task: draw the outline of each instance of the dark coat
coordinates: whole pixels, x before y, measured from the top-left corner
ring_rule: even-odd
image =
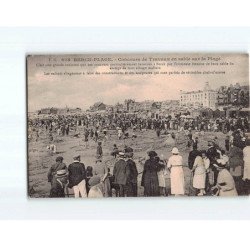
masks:
[[[128,177],[130,173],[129,169],[125,161],[126,160],[121,159],[116,162],[114,167],[113,174],[115,178],[114,183],[122,185],[125,185],[127,182]]]
[[[199,155],[199,151],[195,149],[191,151],[190,152],[188,158],[188,165],[190,169],[192,169],[194,164],[195,158]]]
[[[66,183],[66,181],[61,181],[60,179],[56,179],[54,178],[52,182],[51,190],[50,193],[50,197],[53,198],[61,198],[65,197],[65,193],[64,191]]]
[[[97,153],[96,151],[97,156],[102,156],[103,154],[102,148],[99,144],[97,147]]]
[[[209,159],[211,164],[212,163],[215,161],[215,157],[218,153],[217,152],[216,147],[211,147],[207,149],[207,156]]]
[[[70,164],[68,168],[69,175],[68,176],[69,182],[68,187],[71,188],[74,186],[78,185],[82,180],[86,179],[86,172],[84,164],[79,162],[75,162],[71,164]]]
[[[158,196],[159,194],[159,185],[157,172],[160,170],[159,162],[158,164],[154,159],[149,159],[145,161],[144,168],[142,176],[142,181],[141,185],[144,186],[144,195],[147,196]]]
[[[128,179],[127,181],[133,183],[137,183],[137,179],[138,173],[135,162],[131,159],[129,159],[126,161],[127,165],[127,166],[129,170],[129,174]]]

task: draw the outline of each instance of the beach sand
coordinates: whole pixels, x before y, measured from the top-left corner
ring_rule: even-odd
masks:
[[[97,143],[91,139],[89,141],[89,147],[85,149],[85,143],[83,137],[83,127],[79,127],[80,137],[76,138],[72,137],[75,132],[71,131],[69,136],[55,136],[53,143],[57,146],[57,154],[52,154],[48,151],[47,147],[50,143],[47,135],[44,130],[40,130],[38,141],[36,141],[34,137],[28,144],[28,188],[32,190],[30,197],[40,198],[49,197],[50,188],[50,184],[47,180],[47,174],[52,164],[54,164],[57,156],[63,156],[64,162],[67,166],[73,162],[73,157],[77,155],[81,155],[81,160],[85,165],[85,167],[92,166],[97,173],[102,171],[102,164],[106,164],[106,166],[110,167],[112,174],[112,169],[116,160],[110,154],[113,148],[113,144],[117,144],[119,149],[124,149],[124,145],[134,148],[134,159],[139,173],[138,180],[138,196],[143,196],[143,188],[141,185],[141,173],[143,169],[143,164],[138,161],[142,158],[144,162],[147,157],[147,151],[151,150],[155,150],[161,159],[167,159],[171,154],[172,147],[175,146],[175,142],[170,139],[169,140],[167,135],[162,135],[158,139],[154,130],[150,130],[136,131],[137,138],[133,140],[131,138],[124,140],[118,140],[116,130],[108,131],[109,137],[107,141],[102,143],[103,151],[103,160],[101,164],[95,164]],[[198,149],[207,149],[207,141],[217,135],[219,144],[223,149],[225,136],[222,132],[206,132],[204,136],[199,136],[199,140]],[[176,143],[180,153],[183,157],[184,165],[187,166],[188,154],[191,149],[186,147],[187,143],[186,138],[182,133]],[[190,196],[190,181],[191,171],[186,167],[184,167],[185,183],[185,194]],[[167,174],[166,179],[167,189],[170,190],[170,183],[169,174]],[[129,130],[130,138],[133,132]]]

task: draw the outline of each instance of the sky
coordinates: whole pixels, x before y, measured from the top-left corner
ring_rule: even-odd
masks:
[[[239,83],[244,86],[249,84],[248,68],[248,54],[181,54],[103,54],[96,55],[92,54],[78,55],[35,55],[27,57],[27,76],[28,98],[28,108],[29,112],[35,111],[47,107],[55,107],[62,108],[67,107],[87,109],[96,102],[103,102],[106,104],[112,105],[130,98],[137,101],[150,100],[159,101],[179,99],[180,90],[187,91],[202,90],[208,81],[212,89],[216,89],[222,85],[228,86],[231,84]],[[197,71],[201,72],[206,71],[224,71],[226,74],[169,74],[177,71],[180,72]],[[108,73],[113,72],[129,72],[150,72],[154,73],[150,75],[132,74],[128,75],[108,74],[102,74],[102,72]],[[155,69],[128,69],[128,67],[133,67],[134,62],[138,68],[138,63],[145,64],[139,67],[151,66]],[[121,63],[125,64],[126,69],[110,69],[111,64],[115,64],[121,67]],[[176,65],[173,63],[203,63],[206,65]],[[101,74],[87,75],[87,72],[100,72]],[[73,72],[79,75],[68,75]],[[160,66],[156,63],[166,63]],[[211,63],[218,64],[211,66]],[[154,67],[162,67],[159,69]]]

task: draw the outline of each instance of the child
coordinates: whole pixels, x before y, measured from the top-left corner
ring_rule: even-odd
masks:
[[[88,148],[88,140],[89,132],[87,128],[84,133],[85,149],[86,148]]]
[[[190,171],[194,172],[193,183],[193,187],[199,190],[198,196],[203,196],[205,193],[206,172],[206,170],[204,162],[202,157],[202,153],[200,152],[199,152],[195,159],[192,170]]]
[[[90,137],[92,140],[94,136],[94,132],[92,128],[91,128],[90,133]]]
[[[97,143],[98,138],[99,134],[98,136],[98,132],[97,129],[94,133],[94,137],[95,135],[94,139]]]
[[[108,139],[107,129],[105,127],[103,130],[104,138],[104,140],[107,141]]]
[[[116,144],[114,144],[113,147],[113,151],[111,153],[112,157],[113,155],[115,159],[117,155],[118,155],[119,151],[119,150]]]
[[[102,162],[102,158],[103,154],[102,148],[101,144],[102,146],[102,142],[98,142],[98,144],[96,154],[96,164],[98,162]]]
[[[166,196],[166,185],[164,173],[165,173],[165,166],[163,162],[159,157],[155,157],[156,162],[158,163],[158,167],[159,171],[157,172],[159,185],[159,190],[160,196]]]
[[[215,184],[214,183],[214,179],[213,172],[210,168],[210,159],[208,158],[205,150],[203,150],[202,152],[201,150],[202,156],[202,157],[204,165],[206,172],[205,188],[205,192],[209,192],[210,190],[211,185]]]

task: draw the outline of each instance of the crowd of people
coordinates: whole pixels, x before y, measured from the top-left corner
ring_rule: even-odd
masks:
[[[175,114],[174,116],[169,115],[165,117],[151,118],[142,118],[135,114],[117,113],[119,114],[96,114],[74,115],[54,115],[47,117],[37,117],[32,119],[28,119],[29,135],[29,140],[32,140],[32,136],[35,140],[39,139],[40,130],[45,130],[48,134],[52,142],[53,140],[53,134],[66,136],[73,132],[77,136],[79,126],[86,128],[84,134],[86,141],[89,137],[93,138],[97,141],[100,136],[106,137],[109,130],[116,129],[118,130],[118,137],[126,136],[128,129],[139,130],[144,130],[151,129],[155,130],[158,136],[166,131],[173,130],[180,131],[189,129],[199,131],[223,132],[226,133],[239,129],[244,132],[249,131],[249,122],[247,117],[239,118],[208,118],[199,116],[195,117],[188,115]]]
[[[246,134],[249,130],[249,122],[247,117],[241,118],[219,118],[193,117],[179,114],[155,118],[143,118],[133,114],[114,114],[51,115],[47,117],[40,116],[28,119],[29,141],[40,139],[41,134],[45,134],[50,142],[47,147],[54,154],[58,153],[55,138],[67,136],[80,137],[79,128],[82,128],[85,147],[88,148],[91,138],[97,145],[95,163],[102,165],[103,171],[102,175],[96,173],[90,165],[86,169],[79,156],[74,157],[72,165],[66,166],[61,156],[56,158],[56,163],[49,169],[48,180],[51,184],[50,197],[63,197],[67,196],[68,189],[73,189],[75,197],[109,197],[113,195],[122,197],[126,196],[131,197],[137,196],[138,184],[144,188],[144,196],[184,195],[188,191],[185,191],[185,178],[183,168],[188,167],[191,173],[189,194],[201,196],[206,195],[244,195],[249,193],[250,172],[249,167],[250,155],[249,139]],[[182,132],[187,142],[186,149],[190,151],[188,158],[188,166],[184,166],[180,150],[176,142],[172,145],[172,156],[168,159],[160,159],[156,151],[148,151],[148,160],[139,163],[143,165],[143,171],[139,173],[135,162],[133,149],[127,146],[120,151],[115,143],[111,155],[116,159],[112,171],[103,164],[103,154],[102,143],[108,140],[112,141],[111,131],[115,131],[115,135],[118,140],[130,138],[137,139],[136,131],[155,130],[157,137],[168,134],[175,140],[177,134]],[[224,147],[220,147],[216,136],[208,141],[207,150],[199,150],[199,136],[207,132],[223,132],[226,136]],[[170,177],[170,190],[167,189],[166,176]],[[141,179],[141,183],[137,182]],[[138,177],[141,173],[141,178]]]
[[[69,197],[69,189],[73,189],[74,197],[127,197],[137,197],[139,186],[143,187],[143,196],[193,195],[202,196],[225,196],[248,195],[250,191],[250,140],[245,133],[249,131],[247,118],[217,119],[204,123],[201,118],[184,118],[180,116],[175,117],[177,126],[171,123],[172,118],[156,119],[143,119],[132,116],[128,117],[122,115],[114,118],[106,116],[80,117],[58,118],[51,121],[34,121],[29,124],[34,127],[44,127],[52,133],[59,129],[62,136],[67,136],[69,132],[63,133],[65,127],[75,135],[79,126],[84,126],[84,139],[87,148],[89,137],[97,143],[96,158],[95,162],[103,169],[101,174],[96,172],[91,165],[86,168],[79,155],[73,158],[73,162],[68,167],[63,161],[63,157],[57,156],[55,164],[49,169],[48,180],[51,184],[50,197]],[[167,159],[161,159],[155,151],[151,150],[147,152],[148,158],[144,161],[140,161],[143,170],[139,173],[137,164],[134,158],[134,149],[126,145],[123,149],[119,149],[115,143],[111,154],[115,159],[112,170],[104,164],[103,157],[102,142],[108,139],[109,130],[114,128],[117,132],[118,139],[128,136],[128,127],[134,131],[144,129],[154,129],[157,136],[165,131],[173,130],[184,131],[187,139],[187,149],[189,149],[188,163],[185,167],[180,149],[176,144],[171,151],[172,155]],[[199,150],[199,138],[195,136],[197,131],[205,132],[212,130],[216,132],[221,131],[227,133],[223,148],[219,145],[217,136],[207,142],[207,150]],[[187,190],[184,167],[190,170],[190,182]],[[167,178],[170,178],[170,188],[167,184]],[[132,138],[135,134],[133,131]]]

